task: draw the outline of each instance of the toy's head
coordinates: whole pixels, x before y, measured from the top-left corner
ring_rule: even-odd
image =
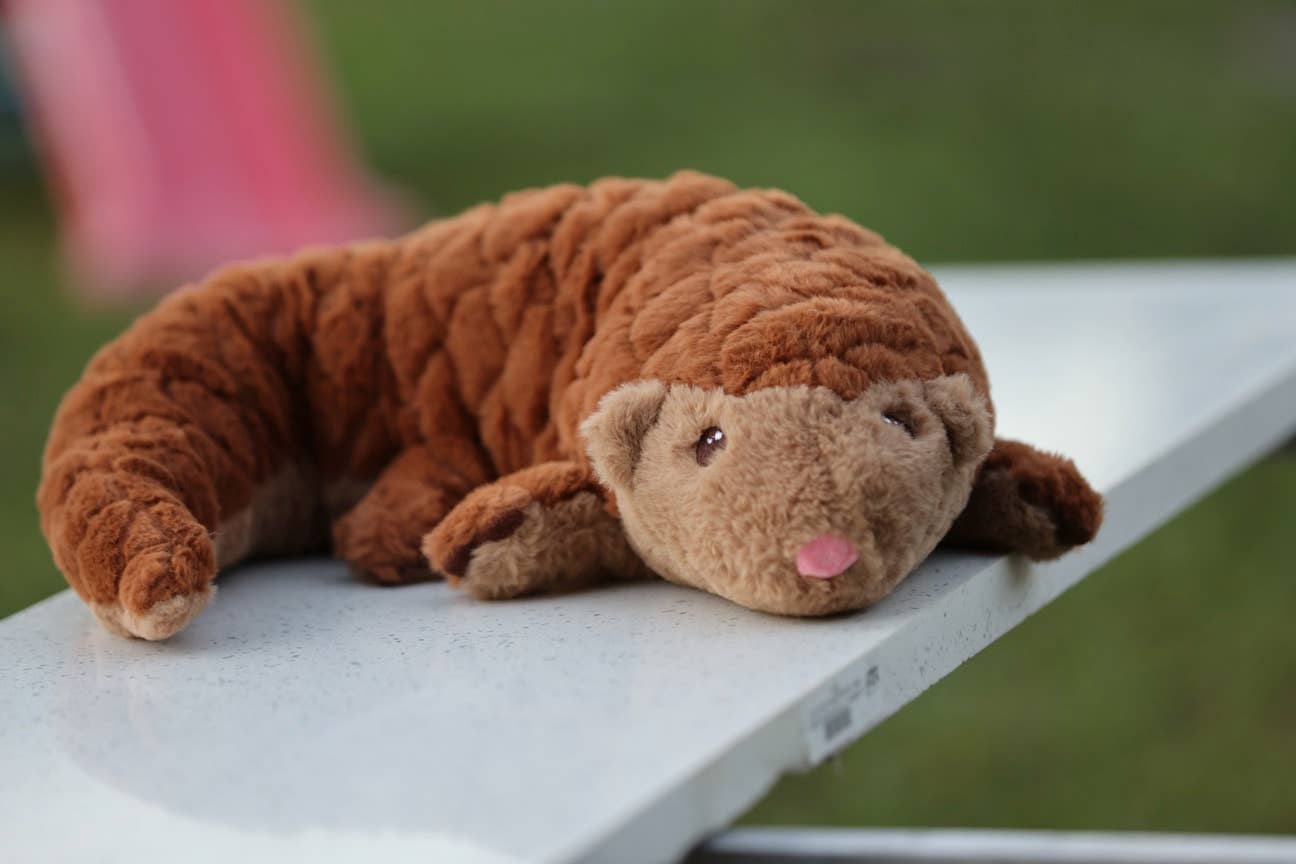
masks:
[[[737,396],[722,391],[644,379],[608,393],[580,427],[592,462],[603,483],[613,492],[629,541],[649,566],[669,580],[711,591],[753,609],[799,615],[816,615],[861,608],[883,597],[932,550],[967,503],[977,468],[993,445],[990,407],[965,375],[957,374],[928,379],[877,382],[849,400],[823,386],[769,386]]]

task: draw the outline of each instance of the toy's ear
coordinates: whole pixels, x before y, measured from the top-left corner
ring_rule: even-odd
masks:
[[[1005,551],[1019,551],[1036,560],[1052,559],[1094,538],[1102,521],[1102,497],[1093,490],[1069,459],[1040,451],[1020,442],[998,439],[978,472],[969,502],[947,536],[949,542]]]
[[[668,390],[661,381],[645,380],[623,385],[604,396],[593,413],[580,424],[580,431],[586,442],[586,448],[599,479],[610,488],[628,488],[631,484],[635,467],[639,460],[643,437],[655,422]]]
[[[955,465],[961,467],[980,462],[991,449],[993,442],[992,420],[986,399],[977,391],[966,374],[954,374],[924,382],[924,395],[929,406],[944,425]]]

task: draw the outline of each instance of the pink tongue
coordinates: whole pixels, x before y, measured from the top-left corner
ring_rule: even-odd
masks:
[[[798,552],[796,558],[797,571],[803,576],[813,578],[831,578],[840,574],[858,560],[858,555],[849,541],[836,535],[824,534],[806,544]]]

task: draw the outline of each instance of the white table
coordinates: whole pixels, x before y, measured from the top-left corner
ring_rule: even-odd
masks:
[[[946,268],[937,272],[987,356],[1003,433],[1068,453],[1108,497],[1107,523],[1095,543],[1048,566],[1031,566],[1015,558],[938,553],[885,602],[865,613],[828,620],[788,620],[752,613],[702,593],[653,582],[502,604],[477,603],[437,584],[385,590],[356,583],[338,564],[315,561],[256,565],[224,576],[217,602],[180,636],[163,645],[121,640],[104,633],[68,591],[0,622],[0,843],[6,860],[362,861],[667,861],[743,813],[783,772],[805,768],[853,740],[1058,594],[1296,429],[1296,261]]]

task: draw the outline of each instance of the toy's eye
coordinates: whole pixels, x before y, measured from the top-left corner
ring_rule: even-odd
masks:
[[[883,420],[887,423],[898,427],[904,430],[907,435],[911,438],[915,438],[915,431],[913,423],[903,415],[897,412],[892,411],[883,414]]]
[[[718,427],[709,427],[703,431],[696,444],[695,451],[697,463],[702,466],[709,464],[717,453],[726,446],[726,440],[725,433]]]

